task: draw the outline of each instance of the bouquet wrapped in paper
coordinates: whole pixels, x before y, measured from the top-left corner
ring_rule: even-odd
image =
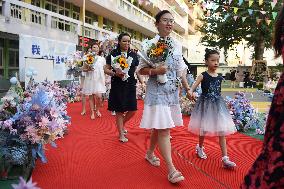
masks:
[[[119,74],[123,74],[125,76],[121,79],[124,81],[126,81],[129,77],[128,72],[132,63],[133,59],[132,57],[127,57],[127,55],[123,53],[121,55],[115,56],[116,57],[111,56],[111,65],[115,72]]]
[[[142,58],[143,61],[147,63],[150,67],[155,68],[159,66],[167,64],[165,62],[165,61],[168,56],[169,52],[169,48],[164,39],[160,37],[158,41],[156,43],[152,40],[146,40],[142,45],[142,51],[138,51],[138,55]],[[166,83],[168,79],[167,78],[166,74],[162,74],[164,75],[157,75],[157,81],[160,83]]]
[[[83,56],[83,70],[88,71],[92,71],[94,69],[94,65],[97,59],[97,57],[92,53],[87,53],[87,54]]]
[[[77,51],[69,57],[68,58],[66,62],[65,63],[68,68],[67,71],[67,76],[69,76],[74,75],[72,76],[77,77],[81,75],[81,69],[83,65],[83,61],[82,58],[81,53],[80,51]]]

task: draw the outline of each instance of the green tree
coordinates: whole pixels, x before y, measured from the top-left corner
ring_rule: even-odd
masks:
[[[259,0],[250,0],[254,2],[249,8],[249,1],[245,0],[241,3],[241,0],[233,0],[229,5],[229,1],[221,0],[205,0],[206,3],[212,2],[207,7],[207,12],[204,13],[207,15],[204,19],[204,23],[200,30],[204,35],[202,38],[203,43],[208,46],[217,46],[220,48],[224,48],[225,54],[229,48],[236,44],[240,43],[242,39],[246,40],[249,43],[246,45],[254,47],[254,51],[253,58],[257,60],[263,60],[264,48],[271,48],[272,36],[273,28],[276,15],[282,6],[282,2],[279,0],[278,1],[273,9],[271,3],[274,1],[270,0],[264,0],[262,5],[259,5]]]

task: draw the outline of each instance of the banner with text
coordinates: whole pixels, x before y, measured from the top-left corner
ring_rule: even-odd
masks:
[[[74,53],[76,50],[76,45],[77,44],[60,41],[52,40],[44,38],[26,35],[19,35],[19,69],[20,81],[25,81],[25,58],[37,58],[50,59],[54,60],[54,80],[58,81],[59,80],[65,80],[66,78],[66,73],[65,62],[67,59],[67,57]]]

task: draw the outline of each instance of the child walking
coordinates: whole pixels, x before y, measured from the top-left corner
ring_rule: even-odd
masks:
[[[206,49],[205,58],[205,63],[209,69],[202,73],[198,77],[196,81],[193,85],[190,91],[190,98],[196,98],[193,92],[201,82],[202,93],[198,99],[192,112],[190,121],[189,126],[189,131],[195,134],[199,135],[199,143],[196,147],[196,152],[198,157],[203,159],[207,158],[203,145],[205,136],[218,136],[221,149],[222,153],[222,163],[225,168],[232,168],[236,166],[235,162],[230,161],[227,155],[226,139],[225,136],[236,132],[236,129],[230,114],[227,108],[226,104],[224,100],[221,96],[221,88],[222,76],[218,76],[216,71],[219,65],[219,52],[215,50]]]

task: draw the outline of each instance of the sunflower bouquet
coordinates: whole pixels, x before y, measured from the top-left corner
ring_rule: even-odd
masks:
[[[133,58],[131,57],[127,57],[127,55],[122,53],[122,54],[115,57],[111,56],[111,65],[113,69],[114,69],[116,73],[120,73],[124,74],[124,78],[123,76],[122,80],[125,81],[129,78],[128,72],[132,63]]]
[[[165,65],[165,62],[169,54],[169,47],[163,38],[160,37],[158,41],[156,42],[155,42],[152,40],[146,40],[142,45],[142,51],[138,51],[138,55],[142,58],[143,61],[147,63],[150,67],[155,68],[161,65]],[[168,79],[167,78],[166,74],[162,74],[164,75],[158,75],[157,77],[157,81],[160,83],[166,83]]]
[[[85,55],[84,55],[83,59],[84,61],[83,70],[88,71],[92,71],[94,69],[94,65],[97,59],[97,58],[93,53],[89,53]]]
[[[152,63],[157,64],[163,63],[166,59],[168,55],[168,51],[169,52],[167,44],[163,41],[165,40],[160,40],[162,41],[158,41],[157,44],[153,44],[153,42],[150,47],[147,51],[147,55]]]

